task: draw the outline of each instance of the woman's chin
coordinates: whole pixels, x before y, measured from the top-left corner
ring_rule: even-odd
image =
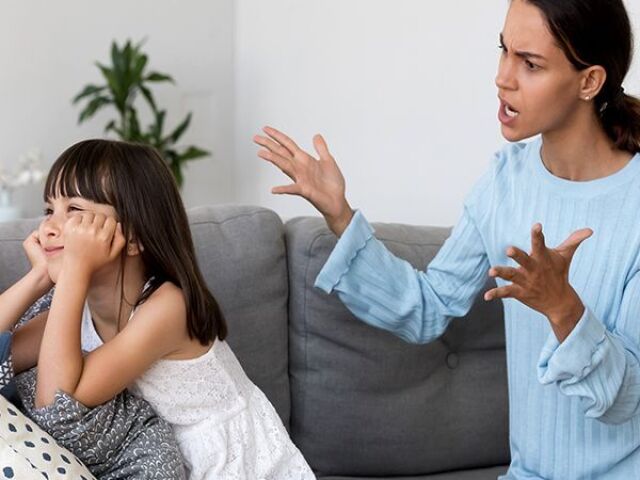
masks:
[[[511,128],[501,125],[501,133],[504,138],[509,142],[518,142],[526,139],[531,137],[535,135],[535,133],[524,132]]]

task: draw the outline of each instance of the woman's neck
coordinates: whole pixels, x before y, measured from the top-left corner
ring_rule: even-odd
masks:
[[[100,272],[95,275],[89,288],[87,300],[94,322],[103,326],[111,326],[117,330],[124,327],[133,309],[133,305],[140,295],[146,281],[144,270],[136,257],[128,257],[124,266],[124,273],[121,277],[119,268],[112,271]]]
[[[546,168],[557,177],[573,181],[587,181],[605,177],[615,173],[624,167],[632,157],[631,153],[617,149],[612,141],[603,129],[595,116],[585,115],[576,115],[576,117],[567,122],[567,127],[550,132],[542,134],[541,158]]]

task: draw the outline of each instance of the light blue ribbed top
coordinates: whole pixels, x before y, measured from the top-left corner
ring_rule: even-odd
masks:
[[[466,199],[461,219],[444,245],[425,271],[418,271],[391,254],[376,238],[362,213],[358,210],[317,278],[315,285],[328,293],[334,291],[355,315],[371,325],[391,331],[409,342],[430,342],[441,335],[453,317],[465,316],[485,283],[490,265],[517,265],[505,255],[507,247],[513,245],[530,252],[530,234],[532,225],[541,221],[548,247],[556,247],[574,231],[589,226],[595,233],[578,248],[570,269],[570,282],[587,308],[577,326],[561,345],[556,339],[545,316],[515,300],[504,300],[510,413],[511,466],[505,479],[624,479],[640,479],[640,183],[640,154],[635,155],[624,168],[610,176],[588,182],[574,182],[558,178],[546,170],[540,156],[541,138],[526,144],[509,144],[497,154],[488,172],[480,179]]]

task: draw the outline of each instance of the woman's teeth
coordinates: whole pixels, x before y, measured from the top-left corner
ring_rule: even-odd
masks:
[[[505,111],[508,116],[514,118],[518,116],[519,114],[519,112],[513,110],[507,105],[505,105]]]

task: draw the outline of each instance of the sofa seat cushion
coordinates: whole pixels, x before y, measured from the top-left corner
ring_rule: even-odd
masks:
[[[442,337],[427,345],[408,344],[390,333],[370,326],[354,318],[335,295],[328,296],[312,285],[337,240],[320,218],[297,218],[286,223],[288,263],[290,282],[290,379],[292,391],[292,436],[313,468],[322,476],[417,476],[440,472],[509,464],[507,386],[502,308],[499,302],[484,302],[479,298],[467,317],[454,320]],[[415,268],[424,269],[436,253],[449,233],[449,229],[398,225],[375,225],[377,235],[393,253],[409,261]]]
[[[505,474],[508,468],[506,465],[499,467],[494,467],[478,469],[450,472],[433,474],[433,475],[422,476],[402,477],[402,480],[495,480],[500,475]],[[396,477],[324,477],[320,477],[319,480],[400,480]]]

